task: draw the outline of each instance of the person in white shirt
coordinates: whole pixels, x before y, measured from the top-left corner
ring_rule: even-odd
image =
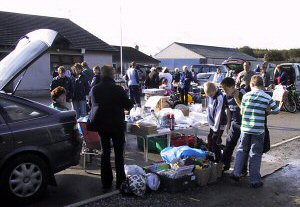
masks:
[[[221,68],[217,68],[217,71],[214,76],[213,81],[213,82],[218,84],[221,83],[224,78],[225,78],[223,74],[222,73]]]
[[[168,86],[167,84],[166,89],[171,90],[172,88],[172,82],[173,78],[171,74],[170,74],[168,69],[166,68],[168,67],[164,67],[162,71],[162,72],[159,73],[159,79],[162,80],[162,78],[166,78],[168,81]]]
[[[141,105],[140,95],[139,78],[138,72],[135,67],[136,67],[136,63],[134,62],[133,61],[130,65],[130,67],[127,71],[125,76],[125,80],[127,81],[129,89],[130,98],[132,102],[140,107]]]

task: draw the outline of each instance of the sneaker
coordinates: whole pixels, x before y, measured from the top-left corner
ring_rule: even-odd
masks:
[[[257,183],[251,183],[251,187],[254,188],[259,188],[263,187],[263,182],[259,182]]]
[[[242,172],[240,177],[246,177],[248,174],[247,170],[246,172]]]
[[[239,182],[240,181],[240,177],[237,176],[232,173],[230,176],[230,180],[231,179],[236,182]]]

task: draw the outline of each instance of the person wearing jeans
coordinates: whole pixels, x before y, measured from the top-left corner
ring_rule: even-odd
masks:
[[[265,123],[266,115],[271,114],[275,114],[279,113],[279,108],[269,95],[263,91],[264,83],[262,77],[258,75],[253,75],[250,82],[251,91],[245,94],[242,99],[241,110],[242,118],[241,131],[240,144],[237,151],[236,160],[233,174],[231,178],[236,181],[239,181],[239,177],[241,176],[242,170],[246,161],[246,157],[249,153],[250,161],[249,169],[250,177],[251,187],[256,188],[264,186],[261,180],[260,169],[264,143],[265,127]]]
[[[139,76],[137,71],[135,67],[136,67],[136,63],[134,62],[133,61],[130,65],[130,67],[127,71],[125,77],[125,78],[128,82],[129,92],[130,98],[132,102],[140,107],[141,107],[140,91],[139,82]]]

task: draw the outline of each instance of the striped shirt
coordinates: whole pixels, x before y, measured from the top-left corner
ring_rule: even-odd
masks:
[[[273,100],[270,95],[266,94],[263,90],[252,90],[244,95],[242,101],[242,112],[243,110],[242,118],[242,122],[241,131],[245,133],[256,134],[260,134],[264,133],[265,129],[266,110],[269,106],[273,111],[279,111],[279,109],[275,102]]]

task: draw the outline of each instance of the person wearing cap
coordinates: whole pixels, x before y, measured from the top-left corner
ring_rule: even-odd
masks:
[[[112,188],[113,174],[110,161],[111,145],[111,139],[113,144],[115,156],[116,182],[116,188],[119,189],[123,181],[125,181],[126,177],[124,169],[124,159],[125,131],[125,117],[124,110],[130,111],[132,109],[133,105],[122,86],[116,85],[114,79],[114,69],[110,65],[106,65],[101,68],[101,81],[91,89],[90,95],[91,99],[91,112],[89,116],[90,124],[95,132],[97,130],[101,139],[102,150],[101,159],[101,179],[104,191]]]
[[[145,85],[148,89],[155,88],[159,88],[159,76],[158,72],[157,72],[155,67],[153,67],[150,69],[150,73],[147,76],[145,81]]]

